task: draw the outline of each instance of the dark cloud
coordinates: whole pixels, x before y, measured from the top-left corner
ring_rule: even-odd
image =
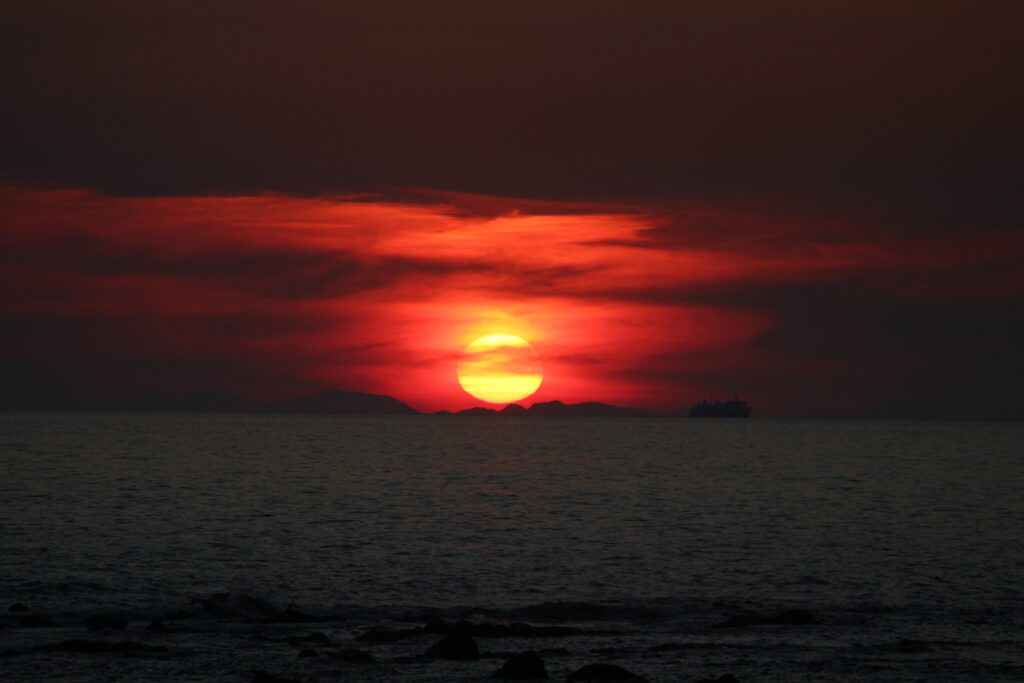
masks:
[[[53,181],[129,194],[197,193],[267,189],[311,193],[377,186],[432,187],[494,195],[554,198],[673,197],[735,203],[762,201],[812,208],[832,217],[883,220],[931,231],[952,226],[1018,225],[1024,213],[1017,181],[1024,144],[1024,97],[1018,81],[1024,50],[1018,34],[1024,7],[1016,0],[977,2],[944,0],[926,3],[716,2],[453,2],[180,2],[164,5],[105,0],[94,2],[9,4],[1,30],[8,92],[0,120],[4,130],[2,173],[11,179]]]

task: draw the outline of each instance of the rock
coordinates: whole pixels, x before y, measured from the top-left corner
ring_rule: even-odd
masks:
[[[586,665],[568,675],[566,680],[570,682],[581,681],[631,681],[635,683],[646,682],[646,679],[635,674],[619,666],[610,664],[599,663]]]
[[[19,623],[22,627],[31,628],[47,628],[56,627],[59,625],[48,617],[39,615],[29,615],[21,618]]]
[[[346,661],[364,663],[375,663],[376,661],[370,653],[362,650],[348,648],[350,649],[344,649],[332,655],[336,658],[341,659]]]
[[[31,610],[24,604],[20,602],[9,605],[8,612],[27,612]]]
[[[513,680],[527,680],[548,679],[549,676],[543,661],[538,653],[534,651],[527,651],[515,655],[508,659],[501,668],[494,672],[491,677],[495,678]]]
[[[128,624],[127,620],[107,616],[99,615],[84,619],[81,623],[86,626],[91,630],[97,631],[108,630],[124,630]]]
[[[430,658],[457,660],[479,660],[479,649],[472,637],[465,633],[459,632],[453,632],[443,637],[436,643],[425,651],[422,656]]]
[[[298,653],[298,657],[316,657],[320,655],[315,649],[307,648],[302,650]]]

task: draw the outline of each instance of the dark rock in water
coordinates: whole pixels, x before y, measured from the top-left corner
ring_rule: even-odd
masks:
[[[128,624],[127,620],[107,616],[99,615],[84,619],[81,623],[86,626],[91,630],[99,631],[106,630],[124,630]]]
[[[695,683],[740,683],[738,679],[731,674],[725,674],[713,679],[700,679]]]
[[[281,678],[262,669],[251,670],[253,675],[252,683],[301,683],[296,679]]]
[[[27,612],[31,610],[23,603],[18,602],[9,606],[8,612]]]
[[[346,661],[362,663],[375,663],[376,661],[370,653],[359,649],[344,649],[332,655],[336,658],[341,659]]]
[[[570,682],[581,681],[631,681],[637,683],[646,681],[646,679],[631,672],[619,666],[610,664],[599,663],[586,665],[572,673],[568,675],[566,680]]]
[[[298,653],[298,657],[316,657],[320,655],[315,649],[307,648],[302,650]]]
[[[799,609],[792,609],[770,616],[766,616],[755,612],[736,615],[732,615],[723,622],[714,625],[718,628],[738,628],[755,625],[803,625],[820,623],[813,615],[805,610]]]
[[[447,634],[423,653],[424,657],[441,659],[458,660],[478,660],[480,656],[478,647],[472,637],[465,633],[459,632]]]
[[[39,646],[32,649],[44,651],[53,651],[88,654],[107,654],[111,653],[134,654],[144,654],[162,652],[168,652],[167,648],[163,646],[156,646],[130,641],[113,642],[93,641],[78,639],[72,639],[59,643]]]
[[[494,672],[491,677],[495,678],[513,680],[529,680],[548,679],[549,676],[542,659],[536,651],[526,651],[513,656],[506,661],[501,668]]]
[[[21,618],[19,622],[22,627],[31,628],[47,628],[56,627],[59,625],[48,617],[39,615],[29,615]]]
[[[327,635],[321,632],[315,632],[304,636],[288,636],[285,641],[293,644],[312,643],[326,645],[330,644],[330,640]]]

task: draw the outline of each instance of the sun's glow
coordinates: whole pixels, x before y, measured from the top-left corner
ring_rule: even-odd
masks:
[[[483,401],[494,403],[507,403],[519,400],[536,392],[543,379],[543,370],[537,352],[527,340],[514,335],[501,333],[486,335],[475,340],[466,347],[457,370],[458,381],[466,392]]]

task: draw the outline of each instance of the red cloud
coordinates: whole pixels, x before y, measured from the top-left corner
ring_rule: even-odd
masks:
[[[844,336],[842,317],[830,316],[825,330],[816,330],[813,319],[830,300],[863,319],[854,297],[891,298],[877,309],[883,317],[901,306],[954,298],[971,288],[1006,300],[1020,291],[1020,272],[994,240],[952,245],[886,237],[856,227],[737,213],[711,207],[560,204],[420,191],[381,196],[302,198],[272,194],[232,197],[111,197],[87,191],[42,191],[8,187],[1,193],[4,338],[0,348],[10,387],[7,403],[51,393],[114,396],[184,392],[215,388],[270,398],[330,386],[395,395],[422,410],[463,408],[474,403],[456,383],[455,366],[460,350],[477,336],[494,332],[518,334],[534,343],[545,361],[545,382],[532,400],[603,401],[665,409],[689,403],[710,387],[744,392],[757,404],[801,411],[798,394],[828,377],[839,386],[862,371],[855,348],[838,354],[804,344],[808,335],[832,346]],[[864,389],[845,388],[844,411],[865,410]],[[979,267],[1004,269],[1004,285],[978,278]],[[948,273],[954,292],[936,273]],[[774,385],[793,395],[772,395]]]

